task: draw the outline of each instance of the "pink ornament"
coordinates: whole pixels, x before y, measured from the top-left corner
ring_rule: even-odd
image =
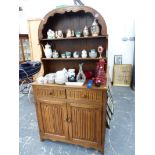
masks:
[[[95,81],[94,81],[96,86],[101,86],[99,85],[104,84],[105,86],[106,82],[106,74],[104,68],[105,64],[105,60],[104,59],[100,59],[98,63],[97,62],[96,70],[96,74]]]

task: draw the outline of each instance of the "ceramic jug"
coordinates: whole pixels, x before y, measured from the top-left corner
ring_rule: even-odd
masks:
[[[51,58],[52,56],[52,51],[51,46],[47,43],[45,46],[44,51],[46,58]]]

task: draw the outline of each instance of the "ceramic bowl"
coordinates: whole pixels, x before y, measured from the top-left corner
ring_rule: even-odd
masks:
[[[65,54],[61,54],[62,59],[63,58],[66,58],[66,55]]]

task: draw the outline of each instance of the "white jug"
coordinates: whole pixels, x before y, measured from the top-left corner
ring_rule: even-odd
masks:
[[[64,67],[64,69],[56,72],[55,81],[55,83],[59,84],[63,84],[68,81],[68,74],[66,69]]]
[[[52,51],[51,46],[47,43],[45,46],[44,51],[46,58],[51,58],[52,56]]]

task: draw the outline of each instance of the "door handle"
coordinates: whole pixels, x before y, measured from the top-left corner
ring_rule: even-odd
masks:
[[[71,123],[71,118],[68,118],[68,123]]]
[[[64,121],[67,122],[68,120],[68,118],[65,118]]]

